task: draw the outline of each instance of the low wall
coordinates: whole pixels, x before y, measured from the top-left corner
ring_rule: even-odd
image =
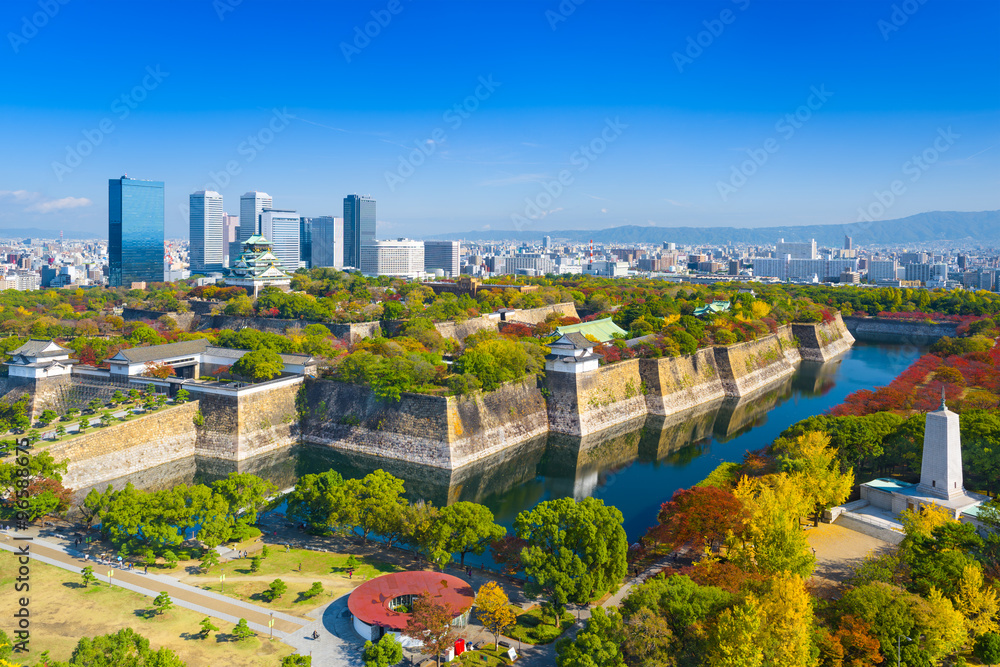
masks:
[[[842,354],[850,349],[855,340],[844,324],[841,316],[838,312],[833,321],[814,324],[792,324],[793,335],[798,339],[801,358],[806,360],[824,362]]]
[[[850,513],[843,513],[833,522],[834,524],[887,542],[893,544],[900,544],[906,535],[888,527],[867,521]]]
[[[864,342],[922,345],[928,345],[945,336],[956,337],[958,324],[946,322],[939,323],[911,322],[879,318],[844,316],[842,320],[847,330],[856,340]]]
[[[755,340],[714,349],[716,364],[726,395],[736,397],[752,394],[794,373],[795,367],[786,357],[780,338],[776,333]]]
[[[508,384],[492,392],[477,392],[467,397],[446,397],[404,393],[399,401],[380,400],[370,388],[332,381],[312,381],[307,384],[305,399],[307,411],[302,438],[303,442],[442,468],[454,469],[493,455],[526,440],[542,435],[547,431],[545,400],[532,379]]]
[[[68,460],[69,466],[63,480],[65,486],[76,489],[88,487],[194,455],[197,436],[193,418],[200,408],[197,400],[109,427],[93,427],[89,432],[60,443],[55,443],[46,449],[56,461]]]
[[[690,356],[682,356],[673,358],[645,359],[640,360],[639,369],[644,389],[647,412],[654,415],[666,416],[725,397],[725,391],[717,367],[713,349],[703,349]]]

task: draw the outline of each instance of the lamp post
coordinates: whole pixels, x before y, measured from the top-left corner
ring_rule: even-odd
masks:
[[[271,612],[269,621],[268,625],[270,630],[270,638],[273,639],[273,629],[274,623],[273,612]]]

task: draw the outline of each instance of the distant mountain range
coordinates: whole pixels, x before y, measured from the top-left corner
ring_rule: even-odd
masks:
[[[934,211],[899,219],[845,224],[789,226],[750,228],[724,227],[682,227],[626,226],[597,230],[530,231],[519,232],[502,230],[473,231],[438,235],[427,238],[476,241],[501,240],[537,242],[547,235],[555,241],[585,243],[591,240],[598,243],[663,243],[724,245],[731,243],[762,245],[771,244],[782,238],[789,242],[815,239],[819,245],[841,247],[845,236],[851,236],[856,245],[892,245],[940,240],[955,241],[1000,241],[1000,211],[964,212]]]

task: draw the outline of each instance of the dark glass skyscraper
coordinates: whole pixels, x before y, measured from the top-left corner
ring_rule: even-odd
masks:
[[[361,255],[361,247],[365,245],[373,245],[376,237],[376,203],[374,199],[368,196],[348,195],[344,200],[344,265],[360,269]]]
[[[123,286],[128,287],[134,282],[162,282],[164,278],[164,182],[152,181],[132,179],[125,176],[109,180],[109,284],[113,287]]]

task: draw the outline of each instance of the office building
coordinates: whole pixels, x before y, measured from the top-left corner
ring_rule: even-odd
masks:
[[[271,246],[271,253],[279,259],[284,270],[289,273],[293,273],[300,267],[300,217],[295,211],[271,209],[264,209],[260,215],[260,236],[270,240]]]
[[[376,202],[372,197],[353,194],[344,198],[344,262],[346,266],[361,269],[361,248],[367,245],[375,243],[376,231]]]
[[[810,280],[815,278],[819,281],[838,281],[842,273],[849,272],[857,272],[858,260],[853,258],[845,259],[796,259],[787,256],[780,258],[752,258],[754,277],[774,277],[785,281],[790,280]]]
[[[259,233],[260,214],[266,209],[272,209],[272,197],[264,192],[250,191],[241,196],[240,203],[240,219],[238,240],[241,244],[251,237]],[[238,247],[235,254],[241,254],[242,248]]]
[[[312,239],[313,219],[308,217],[300,217],[300,251],[299,266],[305,268],[312,268],[311,258],[312,252]]]
[[[852,237],[845,235],[843,250],[853,250],[853,241]]]
[[[428,272],[432,272],[437,269],[442,269],[447,277],[457,277],[460,272],[460,243],[456,241],[425,241],[424,246],[424,269]]]
[[[164,278],[164,185],[162,181],[154,181],[131,179],[126,176],[109,180],[109,284],[113,287],[130,287],[132,283],[147,282],[162,282]]]
[[[216,191],[199,191],[190,195],[189,220],[190,246],[189,264],[191,273],[205,273],[222,271],[224,261],[224,226],[223,197]]]
[[[224,262],[228,267],[230,258],[236,258],[238,253],[232,253],[234,242],[238,250],[238,244],[239,216],[235,215],[223,214],[223,238]]]
[[[802,259],[813,260],[818,258],[816,241],[812,239],[808,242],[786,242],[781,238],[776,245],[775,258],[782,258],[789,254],[792,259]]]
[[[869,282],[876,282],[880,280],[895,280],[898,267],[898,262],[895,260],[870,260],[867,262],[868,272],[868,278]]]
[[[364,275],[373,276],[383,275],[406,278],[418,278],[424,274],[424,242],[402,239],[375,241],[361,245],[360,270]]]
[[[547,235],[543,237],[543,249],[550,249],[551,247],[551,236]]]
[[[311,218],[311,253],[310,262],[312,268],[329,267],[341,269],[344,265],[344,221],[342,217],[324,216]]]
[[[911,263],[905,265],[905,280],[910,281],[918,281],[922,283],[926,283],[930,281],[932,276],[932,268],[930,264],[924,263]]]

